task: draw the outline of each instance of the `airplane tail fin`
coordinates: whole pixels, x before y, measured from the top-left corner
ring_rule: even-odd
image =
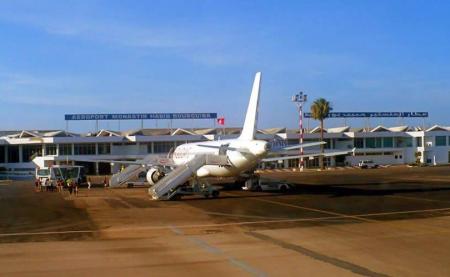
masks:
[[[261,72],[257,72],[254,81],[251,95],[249,103],[247,110],[246,116],[242,132],[239,138],[241,140],[253,140],[255,137],[257,123],[259,106],[260,82],[261,84]]]

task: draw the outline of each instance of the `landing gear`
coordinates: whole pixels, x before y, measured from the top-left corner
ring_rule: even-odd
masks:
[[[258,176],[254,175],[245,181],[245,183],[244,187],[242,187],[243,190],[247,190],[250,191],[250,190],[254,191],[258,191],[258,192],[262,191],[262,188],[260,184],[260,180],[259,180]]]
[[[204,196],[206,198],[213,197],[211,198],[216,198],[218,197],[220,193],[218,189],[216,187],[212,186],[207,182],[203,182],[203,183],[199,185],[198,192]]]

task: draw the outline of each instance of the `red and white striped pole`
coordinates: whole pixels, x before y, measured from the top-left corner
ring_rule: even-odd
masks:
[[[300,145],[304,145],[303,144],[304,138],[303,119],[303,104],[302,102],[299,106],[300,120],[299,119],[300,129]],[[302,157],[300,159],[300,163],[299,168],[300,166],[300,171],[303,171],[304,167],[304,158]],[[304,151],[302,146],[300,148],[300,155],[303,156],[304,155]]]
[[[307,95],[302,92],[298,93],[300,94],[295,95],[292,97],[292,101],[296,103],[298,108],[299,116],[299,144],[301,145],[303,144],[304,138],[303,117],[303,105],[307,100]],[[299,160],[299,170],[302,171],[304,170],[304,157],[303,159],[304,151],[302,146],[300,148],[300,156],[301,156]]]

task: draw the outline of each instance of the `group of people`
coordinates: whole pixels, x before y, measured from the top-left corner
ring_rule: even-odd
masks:
[[[78,196],[80,181],[75,179],[69,178],[66,180],[59,178],[55,181],[50,179],[35,179],[35,185],[36,191],[42,192],[43,191],[54,191],[63,192],[65,187],[66,187],[70,195],[75,194],[73,195]],[[88,189],[91,190],[91,178],[88,176],[87,181]],[[108,180],[106,176],[104,179],[104,188],[108,187]]]
[[[51,192],[55,191],[62,192],[64,191],[64,187],[66,186],[71,196],[73,194],[78,195],[79,187],[79,181],[71,178],[64,180],[60,178],[59,178],[55,181],[56,180],[46,179],[36,179],[35,181],[35,185],[36,191],[42,192],[43,191],[51,191]]]
[[[70,195],[75,194],[75,196],[79,196],[78,195],[79,182],[74,181],[73,179],[69,178],[70,179],[66,180],[66,184]]]

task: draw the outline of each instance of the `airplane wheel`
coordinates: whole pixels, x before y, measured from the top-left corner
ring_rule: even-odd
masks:
[[[284,185],[280,187],[280,192],[282,193],[286,193],[288,189],[286,189],[288,188]]]
[[[216,190],[212,192],[212,197],[215,198],[219,197],[220,193],[218,190]]]

